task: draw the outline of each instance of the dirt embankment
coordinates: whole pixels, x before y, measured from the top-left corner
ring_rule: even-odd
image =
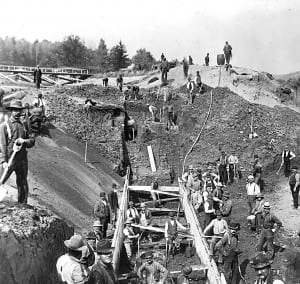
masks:
[[[52,215],[46,210],[35,207],[6,203],[5,202],[5,206],[1,205],[0,214],[0,263],[1,267],[0,276],[0,284],[11,284],[28,283],[33,284],[46,283],[50,284],[59,282],[58,281],[55,265],[57,258],[65,252],[63,241],[70,238],[74,232],[73,228],[69,227],[64,221]]]

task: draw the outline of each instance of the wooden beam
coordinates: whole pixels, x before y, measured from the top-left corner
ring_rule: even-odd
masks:
[[[171,192],[180,194],[179,193],[179,187],[177,186],[159,186],[158,190],[166,192]],[[139,189],[137,188],[144,189],[151,189],[151,186],[139,186],[131,185],[130,188],[134,188]]]
[[[154,190],[146,188],[140,188],[142,187],[137,188],[133,187],[129,187],[129,190],[134,191],[139,191],[152,192],[161,194],[168,195],[176,197],[180,197],[180,195],[178,194],[167,192],[162,191],[158,190]]]
[[[172,198],[168,198],[160,199],[159,202],[175,201],[180,199],[177,197],[170,197]],[[148,205],[146,204],[158,203],[158,201],[155,201],[151,200],[153,201],[148,201],[137,203],[135,203],[135,206],[140,206],[142,203]]]
[[[22,79],[25,81],[32,83],[33,83],[33,79],[30,78],[22,74],[18,73],[17,75]]]
[[[42,77],[42,81],[43,80],[51,84],[56,85],[57,83],[57,82],[51,79],[47,76],[43,75]]]
[[[8,80],[16,84],[17,82],[14,80],[10,78],[8,77],[10,76],[5,76],[5,75],[0,73],[0,76],[3,77],[3,78]]]
[[[152,148],[151,146],[147,146],[148,153],[150,162],[150,164],[152,172],[156,172],[156,167],[153,153]]]
[[[153,212],[176,212],[176,213],[178,212],[177,209],[163,208],[146,208],[149,210]],[[183,211],[180,211],[180,213],[183,213]]]
[[[144,230],[148,230],[161,233],[165,233],[165,230],[163,229],[151,226],[144,226],[137,224],[132,224],[133,227],[136,227]],[[188,237],[193,238],[194,236],[190,234],[184,232],[178,231],[178,235],[180,235],[184,237]]]

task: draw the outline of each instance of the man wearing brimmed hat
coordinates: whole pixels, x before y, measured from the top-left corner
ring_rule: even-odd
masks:
[[[213,232],[213,236],[210,245],[210,255],[213,256],[216,242],[221,238],[222,238],[225,232],[228,231],[228,225],[226,221],[222,218],[222,215],[220,211],[218,210],[216,213],[217,218],[212,220],[209,224],[204,230],[203,233],[205,236],[212,228]]]
[[[219,180],[219,176],[215,173],[214,172],[214,168],[210,165],[209,165],[206,172],[203,173],[202,178],[204,181],[206,185],[209,181],[211,184],[212,189],[215,189],[215,185],[218,181]]]
[[[141,210],[139,214],[139,221],[140,225],[144,226],[148,226],[151,223],[152,217],[151,211],[146,208],[146,204],[145,203],[141,203],[140,208],[141,206]],[[146,238],[151,242],[152,242],[152,238],[148,230],[142,230],[141,233],[142,235],[141,240]]]
[[[293,201],[294,208],[297,209],[298,207],[298,203],[300,187],[300,172],[297,166],[293,166],[295,167],[292,167],[292,173],[290,177],[289,178],[289,182],[291,193],[292,193]]]
[[[236,222],[231,222],[228,226],[229,230],[225,232],[225,233],[221,240],[218,241],[216,245],[216,249],[219,254],[218,263],[224,262],[224,275],[227,283],[237,283],[237,278],[239,273],[238,266],[238,237],[237,232],[239,228],[239,224],[235,223]]]
[[[142,280],[146,280],[145,282],[148,284],[154,284],[165,283],[166,280],[168,275],[168,270],[158,262],[153,260],[153,253],[152,251],[148,251],[143,256],[146,261],[146,262],[141,265],[137,272],[138,277]]]
[[[59,279],[65,283],[72,284],[81,283],[85,283],[88,281],[90,272],[87,264],[82,263],[81,258],[87,253],[88,249],[81,236],[79,235],[73,235],[69,240],[65,240],[64,243],[67,249],[67,253],[58,258],[56,265],[57,270],[59,277]]]
[[[176,218],[176,213],[172,211],[170,212],[169,213],[169,219],[166,221],[165,226],[165,236],[168,247],[168,255],[170,255],[170,253],[173,257],[175,253],[175,246],[177,246],[176,239],[178,235],[178,229],[185,231],[189,230],[181,224]]]
[[[136,234],[133,229],[132,226],[133,220],[128,218],[125,222],[125,227],[123,230],[124,240],[124,244],[128,259],[129,260],[131,260],[133,247],[135,244],[135,242],[139,236],[139,234]]]
[[[256,195],[256,199],[255,206],[252,211],[251,214],[255,216],[255,228],[252,228],[260,231],[262,223],[262,216],[264,204],[264,197],[261,192]]]
[[[99,220],[103,227],[102,228],[102,232],[103,238],[106,238],[107,229],[108,227],[108,223],[110,223],[111,213],[111,209],[109,204],[106,198],[106,193],[104,192],[100,192],[100,197],[99,201],[95,204],[94,209],[94,213],[95,217]]]
[[[4,169],[8,167],[8,162],[13,153],[13,147],[15,143],[21,146],[20,150],[16,154],[4,178],[3,182],[4,184],[14,171],[16,175],[16,180],[18,191],[18,203],[27,203],[29,189],[27,181],[28,168],[27,149],[33,147],[35,143],[34,135],[30,132],[27,124],[23,124],[21,120],[21,116],[24,108],[20,100],[16,100],[11,102],[7,108],[11,113],[10,118],[5,122],[0,125],[0,161],[2,165],[1,170],[1,176],[2,176]]]
[[[230,195],[228,191],[224,191],[223,194],[222,199],[223,201],[220,207],[220,210],[222,214],[224,220],[226,220],[229,224],[230,218],[230,216],[232,211],[233,203],[231,199],[230,200]]]
[[[256,246],[256,250],[259,251],[263,251],[263,250],[266,245],[266,251],[272,258],[274,254],[274,243],[273,245],[274,238],[274,234],[277,229],[277,227],[281,227],[282,226],[282,222],[274,215],[270,213],[270,209],[271,207],[269,202],[264,202],[262,217],[262,229],[258,243]]]
[[[251,259],[250,263],[255,270],[258,278],[255,282],[254,284],[284,284],[284,282],[283,281],[279,279],[275,279],[271,270],[271,265],[273,261],[272,261],[265,253],[261,252]]]
[[[255,205],[256,196],[259,192],[260,194],[260,189],[258,185],[254,182],[254,177],[253,175],[249,175],[247,181],[248,179],[247,185],[246,183],[247,197],[247,202],[249,210],[248,212],[250,215]]]
[[[193,270],[191,266],[185,266],[182,268],[182,272],[178,275],[176,284],[186,284],[190,283],[190,281],[189,277]]]
[[[40,85],[42,80],[42,72],[38,64],[37,66],[33,73],[34,81],[34,82],[36,85],[37,89],[40,89]]]
[[[280,168],[283,166],[284,166],[284,173],[285,177],[289,177],[291,172],[291,160],[292,160],[297,156],[291,151],[290,151],[288,147],[285,147],[285,148],[282,153],[282,162]]]
[[[202,186],[202,181],[200,181],[199,176],[199,174],[195,172],[193,175],[193,178],[194,180],[190,188],[191,191],[190,196],[190,201],[196,212],[199,212],[199,210],[203,205],[203,198],[201,190]]]
[[[238,162],[238,158],[235,154],[235,151],[232,151],[228,158],[228,162],[229,180],[229,184],[232,184],[234,181],[234,179],[237,175]]]
[[[182,180],[187,183],[190,182],[191,179],[192,181],[193,177],[194,169],[193,165],[189,165],[188,169],[186,170],[182,176]]]
[[[97,262],[93,265],[88,283],[91,284],[114,284],[118,283],[118,278],[115,272],[114,271],[112,264],[112,250],[110,241],[106,239],[102,239],[97,245],[96,252],[98,256],[98,258]]]
[[[93,224],[93,232],[94,232],[96,236],[96,240],[97,242],[101,240],[102,238],[103,240],[103,226],[99,220],[95,220]]]

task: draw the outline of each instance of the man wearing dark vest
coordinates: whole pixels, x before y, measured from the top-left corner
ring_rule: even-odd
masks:
[[[294,166],[292,170],[292,173],[289,179],[289,183],[291,192],[292,193],[294,208],[297,209],[298,207],[298,202],[300,186],[300,172],[297,166]]]
[[[224,191],[223,194],[223,203],[221,205],[220,210],[222,214],[223,218],[223,219],[227,221],[227,223],[230,223],[230,216],[232,211],[233,203],[231,199],[228,191]]]
[[[173,257],[175,253],[175,245],[176,247],[175,241],[177,237],[178,233],[178,228],[182,230],[187,230],[176,218],[176,213],[174,212],[170,212],[169,215],[169,219],[165,224],[165,235],[166,241],[168,245],[168,255],[170,255],[170,253]]]
[[[102,228],[103,238],[106,238],[106,234],[108,226],[108,224],[110,221],[111,214],[110,213],[111,210],[108,202],[106,198],[106,193],[104,192],[100,192],[100,200],[95,204],[94,211],[95,217],[98,218],[100,222],[103,226]]]
[[[282,161],[281,166],[284,166],[284,173],[285,177],[289,177],[290,176],[291,164],[291,160],[295,158],[297,156],[294,153],[287,148],[286,147],[282,153]]]
[[[16,100],[11,102],[7,109],[11,111],[11,115],[9,119],[0,125],[0,157],[1,167],[0,171],[1,177],[8,164],[9,160],[13,154],[14,150],[14,144],[19,145],[20,149],[16,154],[2,182],[5,183],[14,171],[16,175],[16,180],[18,191],[18,203],[27,203],[28,194],[29,190],[27,180],[28,169],[27,148],[33,147],[35,143],[34,135],[29,131],[28,125],[21,122],[21,118],[22,112],[24,108],[20,100]]]

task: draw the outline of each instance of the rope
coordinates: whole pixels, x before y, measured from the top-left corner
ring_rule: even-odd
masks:
[[[182,175],[184,172],[184,167],[186,160],[188,156],[192,151],[194,147],[197,143],[198,142],[203,130],[206,123],[210,114],[211,109],[213,100],[213,94],[211,90],[211,97],[209,109],[206,116],[205,120],[199,133],[193,144],[185,156],[184,160],[183,161],[183,166]],[[223,66],[220,66],[219,72],[218,87],[220,86],[221,74],[221,67]]]

